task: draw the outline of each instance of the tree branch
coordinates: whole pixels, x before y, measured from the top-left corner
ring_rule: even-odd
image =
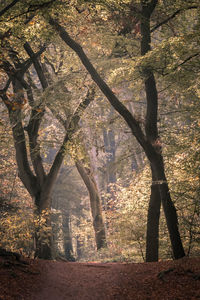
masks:
[[[31,88],[26,82],[23,78],[24,74],[28,67],[29,66],[33,63],[37,66],[37,58],[35,54],[33,52],[31,48],[27,50],[32,53],[31,54],[30,61],[25,63],[20,66],[21,68],[18,72],[18,73],[14,71],[12,66],[8,61],[6,65],[7,70],[11,73],[12,79],[12,81],[17,87],[16,78],[19,86],[19,83],[21,87],[25,88],[28,98],[30,105],[32,102],[32,110],[30,120],[28,125],[26,128],[29,137],[30,153],[32,164],[34,168],[35,173],[40,184],[42,186],[43,183],[45,179],[45,174],[44,169],[42,163],[42,159],[40,153],[40,147],[37,141],[38,136],[38,132],[42,119],[44,115],[44,109],[40,110],[38,108],[34,107],[34,100]],[[15,55],[16,57],[16,53],[13,54],[13,59],[17,61]]]
[[[32,61],[36,71],[39,79],[41,83],[43,90],[45,90],[48,86],[48,84],[43,72],[42,68],[36,56],[28,42],[27,42],[24,44],[24,48]]]
[[[52,4],[52,3],[56,1],[57,0],[50,0],[50,1],[40,4],[33,4],[29,6],[27,10],[20,13],[19,14],[12,17],[7,20],[7,21],[11,21],[14,20],[14,19],[27,14],[32,12],[36,12],[37,10],[42,8],[47,7]],[[14,5],[13,3],[12,5],[12,3],[5,8],[6,9],[2,9],[5,10],[0,16],[4,14],[4,13],[18,2],[21,0],[13,0]],[[31,16],[32,19],[35,16]],[[0,20],[1,23],[4,20]],[[11,7],[7,8],[9,6]]]
[[[31,158],[34,169],[36,174],[40,181],[41,186],[42,186],[45,180],[46,176],[42,162],[42,159],[40,153],[40,146],[37,140],[38,136],[38,133],[41,122],[44,115],[45,111],[43,107],[35,108],[33,107],[31,114],[31,117],[29,123],[27,127],[27,130],[29,138],[29,142],[31,154]],[[41,66],[31,47],[27,41],[24,45],[24,47],[27,53],[32,61],[43,89],[44,91],[48,86],[48,84],[44,74]],[[32,98],[29,97],[33,94],[32,93],[28,96],[29,98],[29,102],[33,102]],[[29,87],[29,88],[31,92],[31,87]]]
[[[196,53],[192,55],[187,58],[181,63],[175,66],[170,72],[162,73],[163,76],[169,75],[170,74],[176,70],[180,67],[182,66],[193,58],[200,55],[200,52],[199,52],[197,53]]]
[[[1,97],[8,109],[10,121],[13,133],[14,142],[16,154],[16,159],[18,167],[19,172],[19,176],[23,183],[27,189],[31,196],[34,196],[34,192],[36,191],[37,181],[30,168],[27,154],[25,137],[21,119],[21,109],[16,110],[12,110],[12,109],[9,104],[9,100],[6,94],[6,93],[2,94],[1,93]]]
[[[186,10],[193,9],[195,9],[199,7],[197,6],[189,6],[189,7],[181,9],[179,9],[176,11],[170,16],[158,24],[153,27],[150,31],[151,33],[153,32],[160,27],[165,24],[169,21],[176,17],[178,14]]]
[[[141,15],[143,19],[144,22],[146,17],[147,19],[150,18],[151,14],[152,14],[158,2],[158,0],[150,0],[152,1],[146,0],[141,0],[141,4],[142,10]]]
[[[67,143],[72,137],[79,127],[78,126],[79,121],[81,117],[82,112],[87,108],[90,103],[94,98],[94,89],[90,90],[92,91],[88,90],[88,92],[86,98],[80,103],[73,116],[69,124],[66,129],[66,134],[63,140],[63,142],[55,158],[49,173],[47,177],[48,186],[51,186],[53,181],[56,179],[58,173],[64,158],[65,152],[65,148]]]
[[[13,0],[10,4],[0,11],[0,17],[4,14],[17,3],[21,0]]]
[[[0,66],[7,74],[9,76],[10,80],[14,79],[18,79],[21,83],[24,88],[27,89],[28,87],[27,83],[24,81],[23,77],[26,72],[32,64],[33,63],[31,58],[29,59],[28,59],[20,65],[18,70],[15,70],[11,64],[7,61],[3,61],[1,65]],[[37,58],[39,56],[45,51],[46,47],[46,45],[43,45],[40,50],[34,54],[33,58]]]

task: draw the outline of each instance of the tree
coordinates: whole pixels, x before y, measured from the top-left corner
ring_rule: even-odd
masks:
[[[118,99],[98,73],[79,44],[73,40],[61,25],[51,17],[49,23],[53,26],[65,43],[75,51],[93,79],[112,105],[124,119],[126,121],[132,132],[144,150],[151,166],[152,176],[152,184],[147,226],[147,246],[146,261],[154,261],[158,260],[158,232],[160,209],[160,204],[162,202],[166,218],[175,259],[185,256],[178,228],[178,222],[175,208],[170,196],[168,185],[165,174],[162,154],[161,149],[161,145],[158,134],[157,121],[157,111],[158,107],[157,98],[157,91],[153,72],[147,68],[143,68],[143,72],[145,77],[145,88],[147,104],[146,122],[145,129],[145,135],[139,123],[130,112]],[[141,54],[144,55],[150,51],[150,19],[158,1],[145,2],[147,1],[141,1]]]
[[[74,139],[72,138],[66,149],[69,155],[71,154],[71,157],[75,164],[80,175],[82,179],[85,184],[89,194],[90,200],[90,205],[93,222],[93,226],[95,234],[97,250],[106,246],[106,236],[103,218],[102,214],[101,201],[100,195],[98,189],[96,182],[95,177],[92,170],[91,163],[89,163],[89,156],[87,152],[86,146],[84,146],[84,129],[81,130],[81,125],[80,129]],[[69,104],[67,107],[66,103],[62,103],[62,107],[57,108],[49,101],[48,105],[52,112],[58,120],[63,127],[64,131],[68,131],[68,119],[70,118],[70,114],[66,112],[69,110]],[[93,100],[95,97],[95,91],[93,87],[91,87],[91,99]],[[78,89],[82,89],[82,79],[78,82],[77,78],[76,78]],[[75,97],[78,97],[75,87],[71,92],[71,94],[75,94]],[[55,74],[55,69],[52,63],[51,66]],[[71,76],[71,83],[69,84],[73,85],[73,79]],[[48,74],[49,79],[52,74]],[[85,162],[87,159],[87,168]],[[78,148],[77,144],[76,140],[78,140]],[[83,147],[83,151],[79,149]],[[54,80],[50,79],[51,83]],[[70,104],[72,107],[72,100]],[[79,147],[80,143],[82,145]],[[80,152],[84,152],[83,154]],[[81,156],[83,157],[81,160]]]
[[[69,141],[79,122],[82,111],[87,107],[91,99],[90,91],[87,96],[80,104],[74,114],[68,127],[61,146],[56,155],[53,163],[47,175],[43,165],[41,153],[40,152],[40,143],[38,140],[38,134],[41,123],[45,113],[44,103],[41,101],[36,105],[37,101],[30,85],[25,80],[23,77],[29,66],[33,63],[43,90],[44,90],[48,87],[48,83],[38,59],[36,57],[44,51],[45,47],[44,47],[35,55],[29,44],[27,42],[23,45],[30,57],[22,65],[18,56],[14,52],[13,59],[15,67],[7,60],[3,60],[3,70],[7,73],[8,79],[7,83],[4,89],[1,90],[1,97],[8,110],[10,122],[12,127],[13,137],[15,143],[16,159],[19,172],[19,176],[34,201],[40,215],[43,210],[50,210],[51,206],[51,195],[53,186],[65,155],[65,144]],[[46,237],[37,239],[37,245],[36,256],[44,258],[51,258],[51,236],[49,235]],[[23,126],[23,121],[22,110],[26,101],[24,95],[24,91],[26,92],[30,108],[31,109],[30,118],[27,126]],[[32,164],[35,174],[31,170],[27,152],[28,147],[26,141],[25,132],[27,132],[29,139],[30,155]],[[14,94],[9,98],[7,91],[10,85],[12,83]],[[46,223],[47,229],[50,224],[50,217],[46,214]],[[12,55],[12,48],[10,51],[10,55]]]
[[[102,215],[101,201],[98,190],[95,180],[94,175],[92,174],[90,169],[83,166],[83,165],[80,161],[76,161],[76,165],[77,169],[85,184],[88,190],[90,197],[90,202],[91,210],[93,221],[93,227],[94,227],[97,250],[106,247],[106,237],[105,228]]]

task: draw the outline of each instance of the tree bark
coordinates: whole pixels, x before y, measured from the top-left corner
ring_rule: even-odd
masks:
[[[105,227],[104,224],[102,214],[101,202],[97,187],[93,176],[90,172],[89,169],[87,171],[84,167],[81,162],[77,161],[76,160],[76,165],[77,169],[85,184],[88,190],[90,197],[90,204],[93,221],[93,225],[95,234],[96,245],[98,250],[107,246],[106,239]]]
[[[51,260],[52,258],[52,233],[49,233],[46,228],[48,227],[49,228],[51,227],[51,223],[50,216],[45,216],[46,220],[45,221],[45,225],[44,223],[41,229],[40,225],[37,225],[37,228],[35,232],[35,248],[36,246],[34,257],[37,258]],[[39,217],[43,216],[41,215],[43,214],[39,214]]]
[[[161,201],[159,201],[160,195],[159,196],[159,191],[157,186],[152,184],[151,188],[151,192],[149,204],[148,208],[147,225],[146,247],[146,261],[149,262],[158,261],[159,253],[158,254],[159,244],[159,223],[160,211]]]
[[[179,231],[178,224],[178,219],[176,210],[173,201],[172,201],[169,189],[167,180],[165,174],[163,158],[161,154],[158,154],[157,160],[153,162],[151,164],[153,172],[157,174],[156,175],[158,180],[153,182],[157,188],[158,192],[160,196],[160,200],[162,204],[165,216],[172,247],[174,259],[178,259],[184,256],[185,256],[185,254],[182,243]]]
[[[106,154],[107,154],[106,161],[106,173],[107,185],[107,189],[108,193],[112,191],[109,186],[110,182],[111,184],[116,182],[116,174],[114,170],[113,165],[115,161],[115,139],[115,135],[113,130],[111,129],[106,130],[104,127],[103,132],[104,146]]]

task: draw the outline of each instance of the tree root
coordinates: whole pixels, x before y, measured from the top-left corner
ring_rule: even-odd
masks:
[[[164,277],[165,277],[165,275],[169,273],[174,271],[176,269],[172,268],[169,268],[169,269],[162,271],[158,273],[157,277],[163,281],[166,281]],[[193,270],[187,269],[189,270],[185,270],[184,273],[189,276],[190,276],[195,280],[200,280],[200,273],[197,273],[197,274],[192,271]]]
[[[175,268],[169,268],[169,269],[162,271],[158,273],[157,277],[162,280],[165,281],[164,276],[169,273],[175,270],[173,269]]]
[[[16,265],[29,265],[29,263],[27,261],[23,260],[21,255],[19,253],[8,251],[2,248],[0,248],[0,256],[4,258],[7,262],[11,263],[11,262]]]

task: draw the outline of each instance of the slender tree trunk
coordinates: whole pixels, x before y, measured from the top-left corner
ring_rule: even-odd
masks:
[[[113,130],[109,129],[107,131],[104,127],[103,131],[103,135],[105,151],[107,155],[106,160],[106,164],[107,172],[106,170],[107,184],[107,191],[110,192],[109,184],[111,183],[115,183],[116,181],[116,174],[113,165],[115,161],[115,135]]]
[[[76,237],[76,248],[77,260],[80,260],[82,258],[83,254],[83,243],[80,238],[80,237],[79,233]],[[77,227],[79,227],[80,223],[79,219],[77,222]]]
[[[85,184],[88,190],[90,197],[90,204],[93,221],[93,224],[95,235],[97,250],[107,246],[106,241],[106,237],[105,228],[103,220],[102,213],[101,202],[97,187],[93,176],[91,175],[93,174],[89,174],[89,170],[86,170],[81,163],[77,161],[76,164],[77,169]]]
[[[63,224],[64,242],[64,246],[65,256],[68,261],[75,261],[75,258],[73,256],[73,250],[71,234],[70,221],[70,216],[68,212],[64,214],[63,215]]]
[[[161,153],[156,153],[156,159],[151,161],[152,179],[151,194],[148,213],[147,232],[146,257],[146,261],[157,261],[158,253],[159,222],[160,212],[158,212],[161,202],[162,204],[166,220],[172,246],[173,254],[174,258],[177,259],[186,255],[183,248],[178,226],[178,220],[176,210],[170,195],[170,193],[166,177],[165,175],[163,158]]]
[[[149,262],[158,261],[159,253],[158,254],[159,244],[159,225],[160,211],[161,201],[159,201],[160,197],[158,187],[152,183],[151,188],[151,192],[149,204],[148,209],[147,225],[146,246],[146,261]]]

